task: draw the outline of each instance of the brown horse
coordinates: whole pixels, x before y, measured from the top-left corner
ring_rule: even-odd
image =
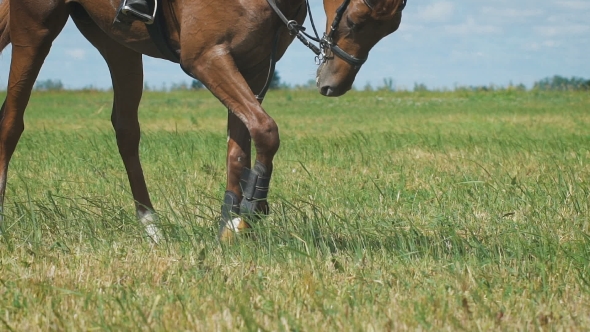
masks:
[[[265,86],[274,48],[277,60],[283,55],[307,16],[306,0],[259,0],[237,1],[162,0],[161,13],[165,19],[170,47],[178,52],[180,63],[186,71],[201,81],[228,109],[227,181],[219,233],[221,239],[231,238],[233,234],[249,226],[248,219],[269,211],[266,200],[273,164],[273,158],[279,147],[278,125],[264,110],[255,94]],[[143,81],[142,55],[171,60],[151,39],[145,25],[139,22],[128,25],[113,25],[120,0],[4,0],[0,5],[0,51],[12,42],[12,56],[6,98],[2,106],[0,117],[0,215],[4,199],[9,162],[24,128],[23,116],[36,78],[54,40],[70,16],[80,31],[99,51],[106,61],[111,73],[114,96],[111,120],[115,131],[118,148],[126,169],[139,220],[144,224],[151,239],[157,242],[161,236],[156,225],[156,216],[148,192],[139,158],[140,127],[138,121],[138,106],[142,95]],[[406,5],[404,0],[324,0],[328,32],[321,41],[320,66],[317,73],[318,88],[323,95],[338,96],[349,90],[362,63],[370,50],[380,39],[396,30],[401,22],[401,6]],[[251,160],[251,139],[256,150],[254,167]],[[283,19],[288,17],[288,26]]]

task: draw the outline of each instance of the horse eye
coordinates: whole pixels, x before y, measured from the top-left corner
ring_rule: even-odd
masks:
[[[355,30],[353,29],[357,28],[357,24],[353,22],[350,18],[347,17],[346,24],[347,22],[347,27],[352,30]]]

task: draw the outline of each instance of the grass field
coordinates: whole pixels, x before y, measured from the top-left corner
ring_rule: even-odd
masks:
[[[352,92],[339,99],[326,99],[313,92],[271,91],[264,106],[279,124],[282,142],[276,161],[270,196],[271,215],[256,226],[253,239],[243,238],[232,246],[221,246],[215,237],[225,179],[225,110],[212,96],[204,92],[146,93],[140,114],[143,131],[141,153],[147,180],[167,241],[153,247],[136,221],[131,194],[109,122],[111,95],[106,92],[34,93],[26,115],[26,129],[11,163],[3,234],[0,238],[0,330],[30,331],[65,330],[202,330],[350,331],[425,330],[587,330],[590,325],[590,94],[569,92]]]

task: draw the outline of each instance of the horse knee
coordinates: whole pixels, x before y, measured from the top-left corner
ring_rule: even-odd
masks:
[[[278,151],[280,144],[278,126],[272,118],[268,118],[268,119],[252,129],[252,137],[254,141],[257,153],[262,154],[267,154],[274,155]]]

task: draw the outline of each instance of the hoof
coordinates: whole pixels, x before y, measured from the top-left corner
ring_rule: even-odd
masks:
[[[238,234],[246,232],[251,226],[240,217],[236,217],[228,222],[224,221],[220,222],[219,237],[220,242],[227,243],[231,243],[235,239]]]
[[[148,224],[150,225],[146,225],[146,232],[148,237],[154,244],[158,244],[161,242],[162,236],[158,228],[153,224]]]
[[[146,233],[148,237],[154,244],[158,244],[163,238],[161,233],[157,225],[158,219],[157,215],[153,212],[148,210],[149,211],[137,211],[137,216],[140,222],[144,225]]]
[[[248,201],[247,198],[243,198],[242,201],[246,213],[241,214],[241,210],[238,198],[236,194],[230,191],[226,191],[224,198],[224,202],[221,209],[221,218],[219,224],[219,230],[218,237],[221,243],[231,243],[239,234],[250,233],[249,236],[253,235],[249,231],[252,225],[264,216],[268,214],[269,209],[266,200],[256,200]],[[258,191],[261,188],[256,187]]]

